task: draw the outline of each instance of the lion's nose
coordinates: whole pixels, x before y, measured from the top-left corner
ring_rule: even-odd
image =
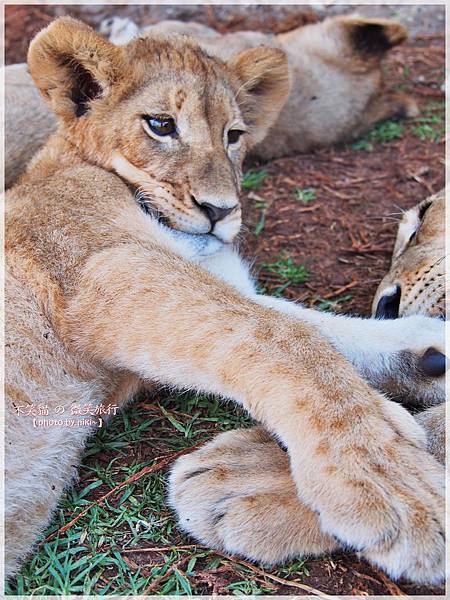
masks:
[[[396,319],[399,317],[399,313],[401,294],[401,289],[399,285],[396,285],[389,289],[385,291],[383,295],[379,301],[376,309],[375,318],[382,319]]]
[[[222,208],[224,207],[219,207],[207,202],[199,204],[200,209],[205,213],[211,224],[213,229],[216,223],[222,220],[235,209],[237,205],[230,207]]]

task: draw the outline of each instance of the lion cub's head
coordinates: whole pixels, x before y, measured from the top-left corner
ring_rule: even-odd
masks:
[[[405,212],[399,226],[390,270],[380,284],[373,301],[373,314],[380,318],[394,318],[420,313],[445,318],[446,281],[445,276],[445,190],[426,199],[413,208]]]
[[[83,159],[116,172],[136,189],[142,202],[160,213],[170,226],[191,233],[213,233],[225,242],[231,241],[238,232],[241,221],[239,194],[242,161],[247,150],[264,137],[280,111],[289,91],[287,60],[282,50],[260,47],[242,52],[226,63],[209,56],[190,39],[158,36],[137,38],[125,46],[115,46],[84,24],[70,18],[62,18],[55,21],[37,35],[30,45],[28,60],[30,72],[38,88],[60,121],[59,134],[76,146]]]

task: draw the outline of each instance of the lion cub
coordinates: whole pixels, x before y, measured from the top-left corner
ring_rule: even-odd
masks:
[[[290,95],[276,122],[264,140],[250,150],[250,154],[259,159],[267,160],[355,138],[359,136],[379,121],[395,116],[411,117],[417,115],[417,107],[414,101],[405,94],[391,91],[385,88],[380,62],[388,50],[407,39],[407,30],[397,22],[339,15],[320,23],[301,27],[290,32],[275,36],[246,31],[222,35],[211,29],[197,23],[184,23],[177,21],[165,21],[140,31],[132,21],[115,18],[103,31],[111,35],[111,41],[123,44],[137,35],[159,33],[175,35],[185,34],[195,38],[207,52],[225,60],[243,50],[263,45],[283,49],[288,56],[291,84]],[[6,187],[10,186],[24,169],[25,165],[56,126],[56,120],[37,93],[24,65],[14,65],[6,68],[6,143],[9,150],[6,156]]]
[[[241,225],[240,186],[244,153],[262,140],[277,117],[289,93],[287,57],[280,49],[263,47],[242,51],[225,62],[210,56],[189,38],[147,35],[119,48],[79,21],[64,17],[52,23],[32,40],[28,56],[29,70],[43,98],[58,117],[58,128],[7,196],[6,209],[5,530],[7,575],[13,574],[47,525],[64,489],[70,484],[87,437],[92,434],[103,402],[122,406],[144,381],[216,394],[235,400],[288,448],[291,475],[300,501],[319,522],[325,535],[356,548],[395,577],[406,576],[417,581],[440,581],[444,575],[443,508],[444,469],[426,450],[425,434],[405,409],[389,401],[368,383],[381,387],[394,379],[406,395],[414,392],[427,348],[443,348],[443,323],[416,315],[392,322],[329,316],[282,300],[257,295],[233,245]],[[424,401],[443,396],[443,372],[419,388]],[[238,280],[230,264],[237,264],[244,276]],[[224,472],[234,464],[225,456]],[[242,534],[229,529],[231,539]]]

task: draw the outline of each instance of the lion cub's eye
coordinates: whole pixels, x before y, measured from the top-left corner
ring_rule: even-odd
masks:
[[[175,137],[177,134],[177,130],[175,122],[173,118],[166,116],[156,116],[143,116],[150,130],[155,134],[159,136],[170,136]]]
[[[245,132],[241,130],[236,129],[232,129],[228,131],[228,143],[230,144],[234,144],[238,142],[240,138]]]

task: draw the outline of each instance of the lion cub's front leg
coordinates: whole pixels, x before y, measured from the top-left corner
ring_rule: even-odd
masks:
[[[249,429],[234,430],[220,434],[200,449],[177,460],[172,468],[169,478],[169,503],[178,515],[181,528],[204,544],[266,564],[281,563],[291,558],[319,554],[336,550],[340,547],[336,540],[322,531],[318,515],[299,500],[291,472],[288,456],[262,426]],[[427,434],[432,433],[429,449],[440,462],[444,462],[445,432],[443,404],[419,414],[416,418],[425,427]],[[437,429],[440,444],[433,444]]]
[[[88,262],[80,280],[80,288],[68,306],[66,335],[76,350],[117,369],[131,371],[146,379],[222,395],[238,402],[287,446],[293,478],[300,499],[319,515],[322,530],[343,543],[359,550],[394,576],[407,576],[418,581],[438,581],[443,577],[444,561],[443,523],[444,517],[443,491],[444,475],[442,467],[426,452],[423,431],[403,408],[388,401],[369,387],[351,366],[313,326],[259,305],[197,267],[162,249],[131,244],[101,251]]]
[[[315,326],[353,365],[361,376],[373,386],[391,397],[400,398],[406,402],[429,406],[443,402],[445,398],[445,344],[444,325],[441,321],[422,315],[415,315],[395,320],[366,319],[323,312],[306,308],[299,304],[284,299],[258,295],[248,267],[234,250],[224,247],[220,250],[196,259],[202,267],[234,286],[243,294],[251,298],[257,303]],[[424,360],[430,351],[441,357],[441,363],[438,369],[434,368],[431,374],[427,370]]]
[[[440,518],[435,524],[435,539],[429,538],[425,530],[431,525],[424,513],[425,506],[414,502],[411,489],[402,485],[391,487],[393,493],[403,493],[415,525],[410,531],[402,519],[403,506],[388,499],[390,484],[384,487],[374,480],[362,481],[347,474],[333,491],[337,501],[332,523],[323,518],[324,514],[312,511],[300,498],[309,496],[308,482],[295,486],[288,456],[261,427],[250,429],[227,432],[218,436],[199,450],[176,461],[169,478],[169,502],[178,514],[182,528],[203,543],[254,560],[270,564],[283,562],[290,558],[319,554],[345,547],[358,551],[370,561],[384,568],[394,579],[403,576],[421,582],[438,582],[437,570],[443,569],[440,556],[444,548],[443,528],[443,508],[437,495],[426,493],[426,502],[431,502]],[[399,522],[391,521],[390,529],[380,530],[379,539],[372,549],[347,543],[344,521],[351,515],[359,522],[359,535],[373,537],[380,523],[392,519],[388,515],[392,509],[398,512]],[[418,443],[414,420],[403,422],[403,408],[388,406],[393,420],[414,445]],[[398,465],[378,462],[375,458],[372,462],[383,478],[399,476]],[[323,478],[332,477],[339,467],[328,464],[321,469]],[[415,545],[423,545],[423,555],[419,561],[413,559]],[[426,480],[437,476],[437,470],[422,474],[426,488]],[[327,453],[331,445],[322,441],[319,451]],[[338,530],[340,534],[338,539],[332,534]],[[411,565],[406,569],[402,566],[406,563]]]

